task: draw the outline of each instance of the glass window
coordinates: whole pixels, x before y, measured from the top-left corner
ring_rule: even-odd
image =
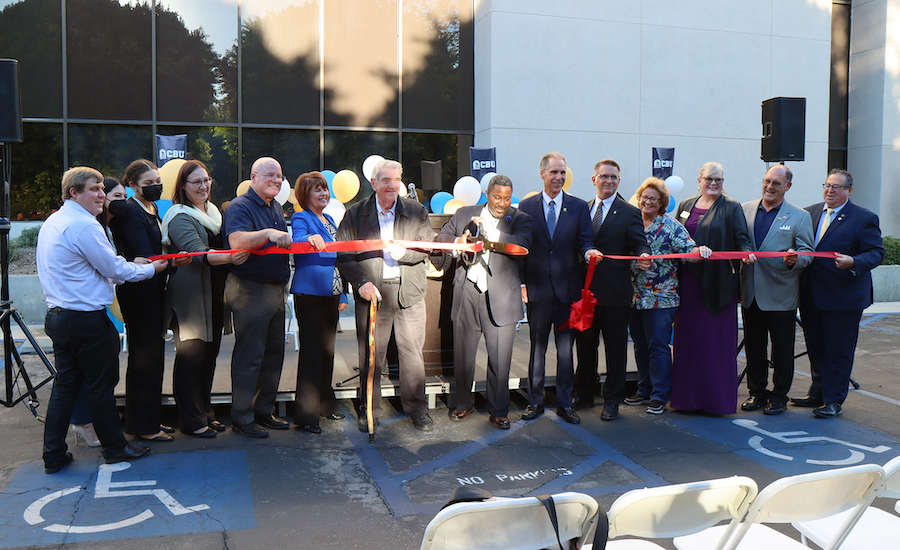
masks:
[[[97,169],[106,176],[113,176],[121,179],[128,164],[139,158],[154,160],[154,135],[151,126],[100,125],[88,124],[70,124],[68,128],[69,150],[69,160],[66,166],[89,166]]]
[[[452,192],[453,185],[457,180],[458,150],[457,146],[458,140],[456,134],[412,133],[404,132],[402,146],[404,174],[404,182],[413,182],[418,189],[423,189],[421,163],[423,161],[442,161],[441,190]],[[430,196],[431,192],[425,194]]]
[[[324,64],[325,126],[398,127],[398,99],[399,79],[397,34],[398,21],[397,2],[393,0],[374,2],[348,2],[344,0],[324,0]]]
[[[264,0],[245,0],[242,5],[241,50],[243,119],[244,123],[319,125],[319,100],[318,6],[316,1]],[[230,52],[225,61],[225,65],[236,66],[234,53]]]
[[[403,124],[404,128],[459,130],[472,130],[474,123],[474,92],[472,0],[404,0],[403,5]]]
[[[235,2],[224,0],[165,0],[157,2],[157,116],[158,120],[236,122],[235,97],[237,72],[226,68],[222,58],[237,47],[237,6]]]
[[[283,174],[293,187],[298,176],[309,171],[318,170],[319,164],[319,131],[244,129],[243,134],[243,148],[241,170],[241,180],[249,179],[252,165],[255,160],[264,156],[274,157],[281,165]],[[233,199],[235,188],[232,192]]]
[[[61,179],[63,171],[63,132],[61,124],[25,123],[23,127],[23,142],[10,145],[11,154],[10,211],[12,220],[18,219],[21,212],[23,219],[44,219],[62,203],[61,192]]]
[[[240,182],[238,171],[237,129],[225,127],[209,127],[159,126],[156,132],[162,135],[168,135],[187,134],[187,152],[190,159],[202,161],[208,167],[211,177],[216,181],[211,191],[211,201],[219,206],[225,201],[234,198],[235,189]]]
[[[398,134],[393,132],[325,131],[324,169],[329,169],[335,172],[345,169],[353,170],[360,177],[360,191],[355,199],[349,202],[354,203],[372,194],[372,186],[362,174],[362,164],[368,156],[376,154],[389,159],[396,159],[398,148]],[[404,174],[404,182],[408,178]]]
[[[152,114],[151,41],[151,9],[149,3],[112,2],[105,0],[67,0],[67,55],[68,115],[72,119],[150,120]]]
[[[0,2],[0,56],[18,60],[19,86],[22,116],[27,118],[48,117],[57,118],[62,117],[62,49],[61,12],[59,2],[47,1],[24,0],[17,2]]]

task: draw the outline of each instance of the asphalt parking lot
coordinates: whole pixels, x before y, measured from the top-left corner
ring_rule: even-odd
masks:
[[[786,414],[770,417],[755,413],[715,416],[670,412],[657,416],[644,413],[644,407],[622,407],[620,419],[610,423],[599,420],[600,407],[581,412],[582,424],[575,426],[562,422],[551,410],[531,423],[517,419],[526,402],[521,394],[513,393],[512,430],[500,431],[491,428],[482,400],[475,404],[480,413],[461,423],[449,422],[445,398],[436,400],[434,432],[416,432],[393,399],[385,399],[382,423],[373,445],[357,430],[352,400],[342,401],[343,421],[322,421],[323,434],[315,435],[297,430],[275,431],[265,440],[252,440],[228,431],[209,441],[178,435],[173,443],[156,443],[150,456],[119,469],[102,467],[98,449],[71,446],[76,461],[57,475],[45,475],[40,460],[42,427],[24,404],[0,411],[0,509],[0,548],[122,548],[127,540],[148,549],[362,548],[371,549],[418,549],[426,524],[459,485],[478,486],[500,496],[513,496],[578,491],[593,495],[606,509],[620,493],[634,488],[736,475],[750,475],[761,487],[783,476],[859,462],[883,463],[900,454],[900,349],[900,304],[876,304],[863,318],[854,376],[862,388],[851,391],[840,419],[816,420],[808,409],[790,408]],[[808,360],[798,358],[792,395],[803,395],[808,383]],[[26,366],[36,379],[43,369],[35,356],[26,356]],[[49,386],[39,390],[39,414],[45,413]],[[174,423],[174,408],[166,407],[165,416]],[[740,402],[748,395],[743,387],[738,390]],[[222,407],[219,418],[227,419],[227,407]]]

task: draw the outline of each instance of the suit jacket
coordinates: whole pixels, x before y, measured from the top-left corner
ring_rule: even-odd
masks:
[[[495,325],[502,326],[518,322],[522,317],[522,312],[520,265],[524,263],[524,258],[520,256],[510,256],[498,253],[489,253],[488,264],[486,302],[492,319]],[[532,239],[532,217],[511,206],[496,227],[500,232],[499,242],[514,244],[528,248]],[[443,228],[437,237],[437,241],[450,242],[463,235],[467,227],[473,235],[475,230],[472,218],[479,215],[483,209],[483,205],[460,208]],[[451,310],[451,320],[457,322],[460,299],[466,283],[468,267],[464,262],[458,259],[454,276],[453,303]]]
[[[382,251],[338,253],[337,266],[344,280],[353,284],[356,297],[361,300],[358,289],[367,282],[372,282],[381,292],[382,288],[382,272],[384,263]],[[338,229],[336,241],[353,240],[376,240],[381,238],[376,203],[376,194],[370,196],[348,209]],[[434,237],[426,208],[414,200],[398,197],[396,206],[394,228],[394,240],[431,241]],[[412,306],[424,298],[426,291],[426,262],[429,253],[407,248],[406,254],[399,260],[401,279],[399,298],[400,306],[404,308]]]
[[[749,307],[755,299],[759,308],[764,311],[787,311],[796,309],[799,301],[799,282],[802,271],[813,259],[809,256],[800,255],[792,268],[788,268],[781,257],[761,258],[754,264],[743,264],[741,271],[741,302],[744,307]],[[786,251],[792,248],[796,251],[811,251],[813,246],[813,231],[809,213],[804,210],[784,200],[758,251]],[[750,240],[756,250],[755,221],[761,199],[743,203],[742,207],[747,221]]]
[[[748,233],[746,220],[740,203],[721,194],[709,209],[692,237],[698,246],[705,245],[715,251],[753,251],[753,246]],[[709,312],[715,316],[730,302],[739,288],[739,280],[740,260],[716,260],[685,264],[683,267],[691,271],[700,281],[704,292],[703,301]],[[682,201],[676,211],[676,220],[684,224],[700,197],[696,196]]]
[[[333,296],[333,279],[337,253],[320,252],[316,253],[294,255],[295,271],[289,291],[293,294],[303,294],[327,297]],[[307,242],[309,235],[319,234],[326,243],[333,242],[330,234],[321,220],[312,212],[307,210],[293,214],[291,218],[292,242]],[[324,213],[331,225],[336,225],[330,214]]]
[[[838,269],[832,259],[815,259],[804,271],[801,277],[801,305],[812,304],[820,310],[831,311],[855,311],[864,309],[873,303],[873,293],[871,271],[883,261],[884,251],[878,217],[872,212],[849,201],[832,221],[816,247],[815,251],[833,251],[852,256],[856,265],[850,269]],[[810,214],[814,234],[823,213],[824,203],[819,203],[805,208]]]
[[[617,194],[597,234],[592,236],[593,247],[604,254],[619,255],[638,255],[651,252],[647,243],[640,210],[630,204]],[[632,303],[632,292],[631,262],[619,260],[605,260],[597,263],[591,287],[596,299],[598,307],[630,307]],[[588,203],[590,213],[597,198]]]
[[[525,265],[525,281],[529,303],[539,303],[548,297],[554,296],[563,303],[571,303],[579,299],[584,280],[583,275],[584,253],[593,248],[591,240],[589,211],[586,202],[562,191],[563,198],[553,238],[549,234],[540,193],[524,199],[520,202],[519,209],[533,218],[532,241]]]

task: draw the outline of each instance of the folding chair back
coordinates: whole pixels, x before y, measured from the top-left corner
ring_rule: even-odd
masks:
[[[757,485],[752,478],[736,476],[728,478],[660,487],[634,490],[624,494],[615,501],[608,512],[610,539],[628,535],[643,538],[669,538],[701,531],[726,520],[731,521],[723,539],[716,548],[720,548],[734,530],[757,494]],[[626,545],[616,543],[628,541],[611,541],[607,547],[611,549]]]
[[[558,548],[557,537],[546,508],[536,497],[525,497],[512,499],[499,499],[480,502],[466,502],[454,504],[440,511],[429,523],[424,533],[421,550],[533,550]],[[596,501],[588,495],[567,492],[553,495],[558,520],[559,538],[565,546],[567,541],[577,541],[578,548],[584,543],[599,507]]]

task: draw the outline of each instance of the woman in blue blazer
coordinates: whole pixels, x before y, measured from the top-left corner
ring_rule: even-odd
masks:
[[[300,348],[294,409],[294,425],[310,433],[320,433],[319,416],[339,421],[345,416],[339,412],[332,388],[335,337],[339,313],[347,307],[347,298],[344,292],[344,284],[336,267],[337,253],[320,252],[294,255],[295,271],[290,290],[293,296],[300,337]],[[324,210],[330,199],[328,183],[320,172],[311,172],[302,175],[297,179],[294,192],[302,211],[294,214],[291,219],[293,243],[307,242],[317,250],[324,250],[325,242],[334,242],[338,225]]]

